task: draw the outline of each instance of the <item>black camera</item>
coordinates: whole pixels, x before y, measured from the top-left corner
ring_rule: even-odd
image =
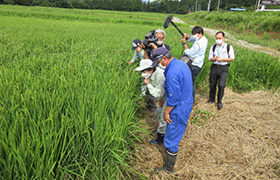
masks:
[[[155,34],[155,30],[150,30],[152,31],[149,31],[147,35],[146,35],[144,40],[143,41],[143,45],[146,47],[143,49],[148,50],[152,50],[152,46],[148,44],[150,43],[154,43],[156,45],[157,40],[158,42],[158,36],[157,38]]]

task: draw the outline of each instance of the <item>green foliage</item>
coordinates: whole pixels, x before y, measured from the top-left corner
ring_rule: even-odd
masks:
[[[31,6],[47,6],[45,7],[51,6],[48,0],[33,0],[31,4]]]
[[[255,11],[255,6],[251,6],[247,8],[246,7],[246,11],[250,11],[251,12]]]
[[[5,0],[3,1],[5,4],[14,5],[15,3],[15,1],[13,0]]]
[[[79,0],[70,0],[69,3],[72,8],[85,9],[86,9],[86,5],[82,2]]]
[[[196,125],[201,127],[202,126],[211,118],[215,116],[211,113],[213,112],[209,112],[205,110],[197,109],[196,110],[192,119],[190,120],[192,124]]]
[[[269,5],[264,8],[266,9],[280,9],[280,6],[276,5]]]

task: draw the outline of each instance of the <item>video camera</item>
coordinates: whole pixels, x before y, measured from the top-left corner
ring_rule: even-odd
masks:
[[[155,30],[150,30],[152,31],[149,31],[147,35],[146,34],[144,41],[143,39],[143,44],[145,48],[143,49],[148,50],[152,50],[152,46],[148,44],[152,43],[156,44],[157,40],[158,42],[158,36],[157,38],[155,34]]]

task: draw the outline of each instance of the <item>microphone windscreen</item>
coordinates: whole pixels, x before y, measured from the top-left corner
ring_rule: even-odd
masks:
[[[167,17],[163,25],[163,26],[165,29],[168,28],[170,23],[172,19],[172,14],[171,14],[168,16]]]

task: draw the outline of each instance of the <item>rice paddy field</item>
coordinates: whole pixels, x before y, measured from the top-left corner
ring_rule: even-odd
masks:
[[[142,39],[151,30],[161,28],[167,14],[149,13],[139,13],[92,10],[81,10],[35,7],[27,7],[0,5],[0,12],[0,148],[0,179],[130,179],[134,176],[144,180],[147,176],[132,168],[132,160],[136,157],[137,142],[143,140],[140,135],[147,132],[140,127],[139,112],[143,98],[139,98],[140,92],[140,74],[133,70],[138,64],[129,65],[128,61],[132,58],[131,41],[136,38]],[[238,92],[243,92],[262,89],[274,92],[280,89],[280,69],[279,58],[234,46],[237,59],[231,66],[228,79],[228,86]],[[167,31],[166,44],[170,45],[172,54],[179,58],[182,53],[181,37],[175,28],[169,27]],[[208,80],[211,63],[205,58],[205,65],[196,81],[199,89],[205,92],[209,85]],[[184,24],[178,26],[185,32],[190,32],[191,28]],[[209,38],[209,48],[214,43],[214,39]]]

